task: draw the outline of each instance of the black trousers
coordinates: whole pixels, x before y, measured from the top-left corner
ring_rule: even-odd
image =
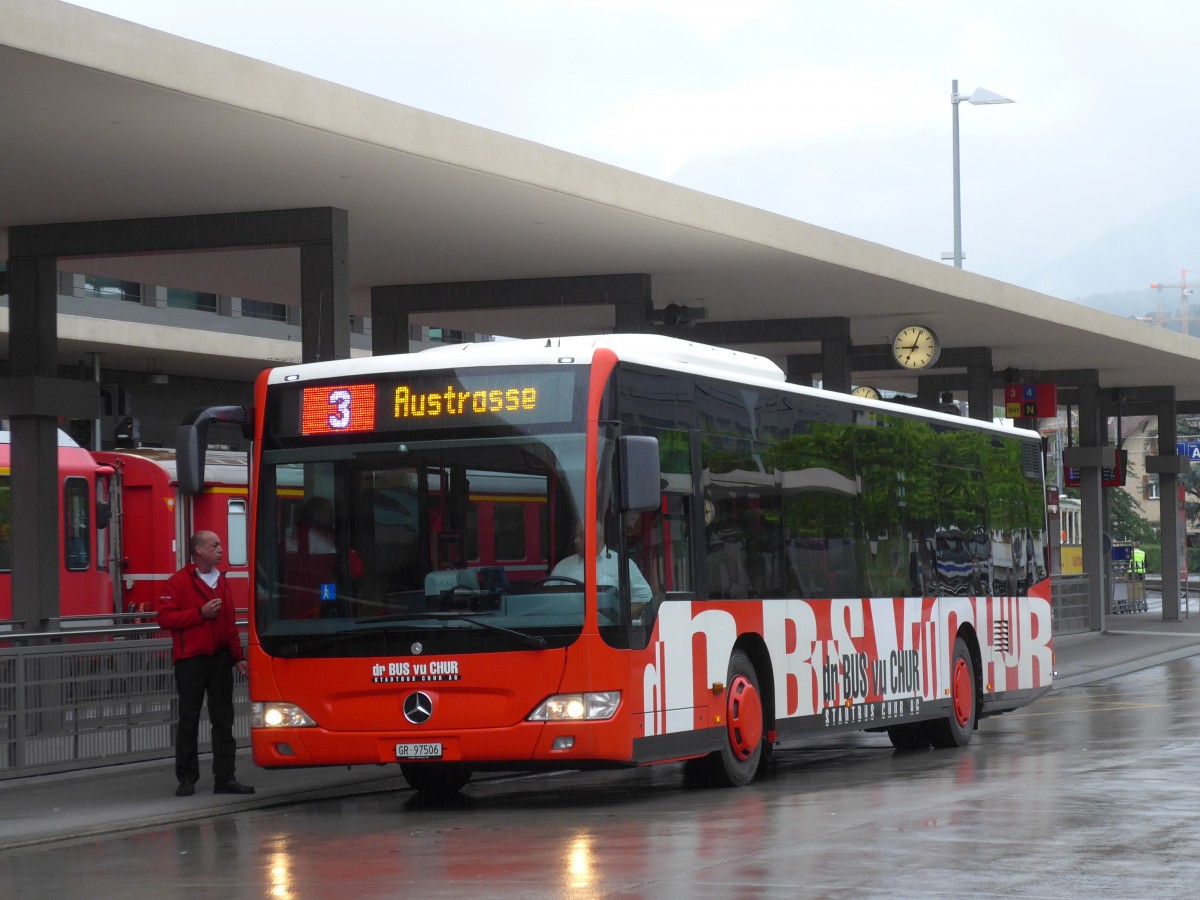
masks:
[[[236,744],[233,734],[234,715],[232,657],[226,649],[217,654],[187,658],[175,663],[174,671],[179,703],[179,719],[176,732],[176,774],[179,781],[193,783],[199,781],[198,740],[200,716],[206,695],[210,722],[214,780],[218,783],[235,779]]]

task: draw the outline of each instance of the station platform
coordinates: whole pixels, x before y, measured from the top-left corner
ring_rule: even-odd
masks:
[[[266,771],[255,768],[247,749],[238,755],[238,779],[256,787],[255,795],[212,795],[211,774],[204,774],[193,797],[176,799],[172,759],[94,768],[75,772],[0,781],[0,851],[199,820],[248,809],[266,809],[311,800],[393,791],[406,795],[409,790],[396,765]],[[1158,609],[1145,613],[1107,616],[1104,631],[1060,636],[1055,639],[1056,663],[1055,691],[1070,689],[1200,653],[1200,612],[1178,621],[1164,622]],[[202,772],[209,763],[209,757],[201,756]]]

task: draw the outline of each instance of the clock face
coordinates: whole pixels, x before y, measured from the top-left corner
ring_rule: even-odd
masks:
[[[873,387],[865,385],[861,385],[853,388],[852,395],[854,396],[877,400],[881,399],[881,395],[878,390]]]
[[[912,325],[901,329],[894,338],[892,348],[894,357],[900,366],[907,369],[922,369],[933,365],[938,359],[940,352],[940,344],[934,332],[928,326]]]

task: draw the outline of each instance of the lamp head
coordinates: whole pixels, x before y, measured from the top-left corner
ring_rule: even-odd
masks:
[[[1004,104],[1016,102],[1011,99],[988,90],[984,88],[977,88],[972,94],[964,99],[973,105],[983,105]]]

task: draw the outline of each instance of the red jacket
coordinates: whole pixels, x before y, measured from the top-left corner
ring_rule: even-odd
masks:
[[[159,600],[158,621],[163,628],[171,631],[173,640],[173,663],[187,658],[204,655],[214,655],[223,647],[228,648],[234,662],[244,659],[241,638],[237,630],[233,597],[224,574],[220,575],[215,588],[210,588],[201,579],[193,563],[188,563],[167,581]],[[200,608],[216,596],[223,601],[220,612],[215,618],[207,619],[201,615]]]

